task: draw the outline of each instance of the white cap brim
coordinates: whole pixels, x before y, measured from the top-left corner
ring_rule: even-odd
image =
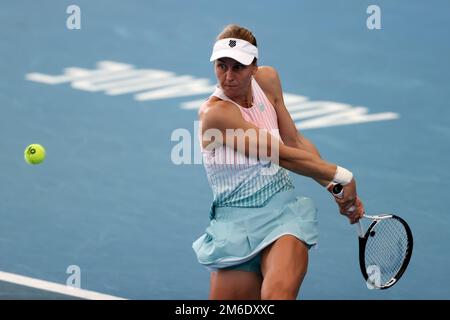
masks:
[[[253,55],[247,54],[243,52],[231,49],[227,49],[223,50],[217,51],[212,54],[210,58],[210,61],[214,61],[218,59],[226,57],[231,58],[239,62],[244,65],[250,65],[253,61],[255,57]]]
[[[210,61],[214,61],[218,59],[226,57],[231,58],[239,62],[244,65],[250,65],[256,57],[258,59],[258,51],[257,47],[246,41],[241,39],[231,38],[226,38],[217,41],[214,46]]]

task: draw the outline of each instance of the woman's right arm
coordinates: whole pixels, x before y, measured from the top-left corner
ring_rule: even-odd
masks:
[[[246,156],[255,156],[259,159],[265,158],[295,173],[315,179],[325,180],[331,182],[335,177],[337,168],[336,164],[330,163],[322,159],[318,156],[312,153],[296,148],[284,145],[280,140],[273,136],[265,130],[257,127],[243,118],[239,109],[230,102],[220,101],[204,109],[200,116],[203,138],[203,142],[207,143],[211,142],[211,136],[214,136],[215,142],[224,144],[242,154]],[[344,198],[340,199],[340,203],[349,208],[354,204],[356,197],[356,186],[353,178],[350,182],[344,185]],[[219,132],[223,137],[216,137]],[[214,132],[217,134],[210,134]]]

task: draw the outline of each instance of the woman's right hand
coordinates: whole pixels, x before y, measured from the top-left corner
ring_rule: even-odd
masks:
[[[365,213],[364,205],[357,195],[356,190],[356,183],[354,179],[349,183],[343,187],[343,197],[339,197],[335,196],[335,200],[338,204],[340,213],[348,218],[351,224],[356,223]]]
[[[356,183],[354,178],[353,178],[350,183],[347,184],[343,186],[343,197],[335,197],[336,201],[339,205],[340,211],[343,214],[347,214],[352,206],[356,206],[357,193],[356,192]]]

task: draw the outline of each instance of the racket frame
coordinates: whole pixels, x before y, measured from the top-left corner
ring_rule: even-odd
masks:
[[[412,255],[413,245],[413,238],[411,230],[405,220],[400,217],[393,214],[381,214],[372,216],[368,215],[364,215],[364,218],[371,219],[372,221],[370,225],[367,229],[363,237],[359,237],[359,262],[361,271],[363,276],[367,283],[377,289],[387,289],[393,286],[401,277],[404,273],[410,261]],[[405,229],[407,236],[408,242],[408,246],[405,257],[399,270],[391,279],[384,284],[380,286],[378,286],[374,283],[368,280],[369,278],[366,268],[365,263],[365,251],[367,242],[369,238],[371,232],[379,222],[388,219],[395,219],[399,221]]]
[[[366,282],[377,289],[387,289],[393,286],[401,277],[405,271],[411,259],[413,247],[413,236],[408,224],[400,217],[393,214],[380,214],[376,215],[363,215],[363,217],[372,220],[372,222],[365,233],[360,219],[356,224],[359,243],[359,263],[362,274]],[[381,286],[378,286],[368,280],[369,278],[365,264],[365,250],[367,242],[371,232],[379,222],[387,219],[397,219],[402,224],[406,231],[408,242],[408,246],[405,258],[398,272],[391,279]],[[329,189],[334,196],[339,198],[343,198],[343,189],[342,185],[336,184]],[[349,210],[350,212],[356,209],[353,205]]]

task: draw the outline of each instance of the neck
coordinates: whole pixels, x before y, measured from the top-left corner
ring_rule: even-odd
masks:
[[[247,90],[246,94],[238,96],[232,97],[228,97],[231,99],[235,102],[241,106],[245,108],[249,108],[252,106],[253,102],[253,97],[251,87],[251,83],[249,87]]]
[[[250,91],[250,95],[246,97],[238,99],[232,99],[241,106],[246,108],[250,108],[252,106],[253,102],[253,98]]]

